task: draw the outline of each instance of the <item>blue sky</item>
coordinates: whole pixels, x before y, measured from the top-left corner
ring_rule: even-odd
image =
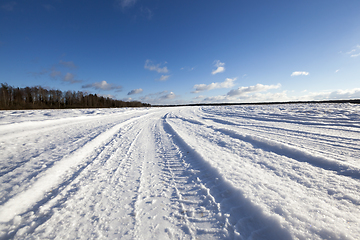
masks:
[[[246,102],[345,99],[360,98],[360,1],[320,0],[287,1],[279,0],[231,0],[227,1],[203,0],[190,1],[164,0],[30,0],[0,0],[0,82],[19,87],[40,85],[47,88],[88,92],[124,100],[137,100],[153,104],[173,104],[223,102]]]

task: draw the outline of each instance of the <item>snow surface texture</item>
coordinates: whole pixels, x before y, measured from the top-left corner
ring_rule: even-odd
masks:
[[[0,239],[75,239],[209,239],[360,239],[360,106],[348,104],[310,104],[306,105],[290,105],[124,109],[0,111]]]

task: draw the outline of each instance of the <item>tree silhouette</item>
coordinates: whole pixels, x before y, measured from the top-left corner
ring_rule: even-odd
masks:
[[[109,98],[81,92],[70,91],[63,92],[59,90],[49,90],[39,86],[20,88],[15,88],[5,83],[1,83],[0,94],[0,110],[19,109],[44,109],[83,108],[109,108],[132,107],[149,107],[152,105],[135,101],[130,102],[126,102]]]

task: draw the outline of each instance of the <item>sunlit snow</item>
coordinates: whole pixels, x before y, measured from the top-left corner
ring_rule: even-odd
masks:
[[[360,239],[360,106],[351,104],[291,104],[283,105],[196,107],[120,109],[31,110],[27,111],[0,111],[0,239],[76,239],[324,239]]]

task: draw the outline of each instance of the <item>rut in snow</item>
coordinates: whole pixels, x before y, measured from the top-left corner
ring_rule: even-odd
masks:
[[[287,142],[280,142],[277,138],[276,142],[266,135],[276,135],[278,134],[267,131],[266,132],[257,130],[255,132],[252,128],[247,129],[243,126],[240,128],[248,131],[239,132],[238,126],[236,130],[232,130],[230,127],[236,124],[227,120],[222,120],[206,117],[201,119],[212,121],[209,123],[193,119],[187,119],[183,117],[177,117],[181,120],[187,122],[211,129],[229,137],[253,144],[254,147],[288,157],[300,162],[306,162],[316,167],[334,172],[341,175],[356,179],[360,179],[360,169],[351,165],[344,163],[342,158],[339,158],[337,154],[332,154],[326,151],[327,156],[325,158],[322,150],[307,147],[298,145],[291,145]],[[301,143],[308,139],[295,136],[293,142]],[[325,141],[333,144],[329,147],[334,148],[334,143],[335,139]],[[320,139],[322,148],[325,146],[324,141]],[[340,145],[341,149],[338,151],[343,151],[344,146]],[[320,145],[318,142],[312,145]],[[358,150],[360,148],[355,147],[354,150]]]
[[[8,221],[7,234],[0,236],[0,239],[7,239],[15,236],[18,231],[29,234],[52,217],[54,213],[53,209],[62,208],[63,204],[73,196],[77,194],[79,182],[78,177],[87,173],[91,173],[94,165],[101,165],[95,170],[95,174],[99,174],[99,168],[104,167],[105,163],[118,155],[119,150],[126,151],[126,148],[120,148],[115,146],[123,143],[117,139],[121,137],[123,141],[127,139],[119,134],[119,127],[122,131],[130,130],[138,118],[133,118],[129,120],[118,124],[86,142],[83,147],[65,157],[55,165],[41,170],[42,175],[25,191],[20,193],[9,199],[1,209],[2,222]],[[120,161],[120,165],[117,169],[121,168],[122,172],[132,166],[132,162],[124,161]],[[107,169],[105,178],[112,176],[112,181],[118,173],[116,169],[112,170]],[[130,133],[135,135],[135,140],[131,140],[131,143],[136,143],[136,129]],[[126,155],[128,156],[132,146],[132,144]],[[92,180],[89,177],[89,175],[86,180]],[[122,180],[120,177],[117,181]]]
[[[263,215],[262,211],[245,198],[240,190],[235,188],[225,180],[219,172],[208,164],[197,151],[189,146],[177,133],[166,120],[167,116],[164,116],[164,129],[168,136],[168,143],[171,146],[160,146],[164,160],[163,168],[164,174],[164,180],[167,180],[173,189],[173,195],[172,200],[177,207],[174,209],[173,214],[180,222],[184,231],[197,237],[204,235],[204,239],[208,238],[208,234],[213,237],[234,239],[262,238],[273,239],[291,239],[290,234],[286,230],[281,227],[277,221],[269,217]]]
[[[81,118],[81,110],[74,110],[71,116],[80,115],[77,119],[68,118],[65,111],[56,111],[58,118],[53,121],[51,117],[36,117],[34,124],[27,122],[26,117],[16,118],[8,117],[8,123],[0,123],[0,149],[1,153],[0,186],[0,239],[67,239],[71,238],[88,239],[301,239],[359,239],[359,179],[357,174],[359,154],[358,106],[334,106],[290,105],[285,107],[275,106],[154,108],[142,110],[97,110],[105,115],[92,118]],[[28,111],[41,116],[44,111]]]

